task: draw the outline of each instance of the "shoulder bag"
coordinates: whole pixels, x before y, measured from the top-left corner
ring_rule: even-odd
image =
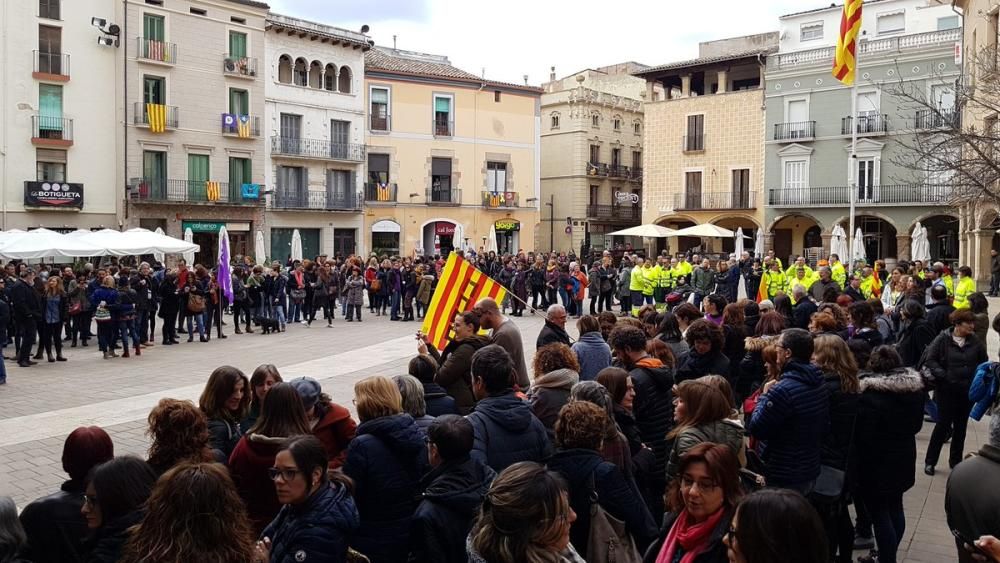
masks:
[[[188,298],[187,309],[189,312],[197,314],[202,313],[205,309],[206,301],[204,295],[193,294],[189,294]]]
[[[586,555],[588,563],[640,563],[642,558],[632,537],[627,531],[624,522],[608,514],[599,504],[592,472],[589,479],[590,501],[590,520],[589,535]]]

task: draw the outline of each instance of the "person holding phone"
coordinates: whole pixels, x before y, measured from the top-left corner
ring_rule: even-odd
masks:
[[[976,560],[967,546],[976,547],[975,538],[981,539],[984,534],[997,533],[1000,528],[1000,513],[995,509],[1000,503],[1000,416],[993,415],[990,419],[988,442],[981,447],[976,455],[970,456],[954,467],[948,479],[946,487],[945,508],[948,526],[956,537],[956,545],[960,562],[964,563]],[[1000,555],[1000,545],[994,540],[985,544],[995,546]],[[1000,557],[995,557],[986,561],[1000,561]]]
[[[433,382],[444,387],[449,396],[453,397],[460,414],[467,415],[477,403],[472,390],[471,365],[473,353],[490,343],[488,338],[478,335],[480,324],[478,315],[471,311],[456,313],[451,328],[453,336],[443,350],[439,352],[424,333],[417,332],[418,352],[433,358],[439,366]]]

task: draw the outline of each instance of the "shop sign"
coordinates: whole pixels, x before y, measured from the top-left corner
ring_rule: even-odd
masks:
[[[246,222],[229,222],[191,221],[182,221],[182,232],[190,228],[193,232],[200,232],[218,234],[221,228],[225,226],[228,232],[244,232],[250,230],[250,223]]]
[[[520,231],[520,223],[518,220],[510,219],[503,219],[495,221],[494,227],[496,231]]]
[[[440,221],[435,223],[435,235],[443,236],[453,236],[456,231],[456,227],[454,223],[442,222]]]
[[[24,205],[29,207],[50,208],[74,208],[81,209],[83,205],[83,183],[78,183],[25,181]]]
[[[630,203],[634,205],[639,204],[639,195],[635,193],[628,192],[616,191],[614,195],[617,203]]]
[[[401,227],[397,222],[389,220],[382,220],[373,224],[371,228],[371,232],[397,233],[401,232]]]

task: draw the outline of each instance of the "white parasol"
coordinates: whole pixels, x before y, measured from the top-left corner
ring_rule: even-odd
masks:
[[[830,250],[830,254],[837,254],[840,260],[849,260],[848,251],[847,235],[842,227],[838,224],[834,228],[831,235]]]
[[[255,235],[255,263],[261,265],[266,262],[266,253],[264,235],[262,231],[258,230]]]
[[[497,236],[496,234],[495,225],[491,225],[486,247],[486,252],[498,252]]]
[[[734,252],[738,260],[744,251],[744,236],[743,232],[742,227],[738,227],[735,237]]]
[[[162,264],[165,259],[165,252],[154,252],[153,255],[156,261]],[[162,236],[166,236],[165,233],[161,227],[157,227],[154,232],[157,235]]]
[[[298,229],[295,229],[292,234],[291,249],[291,259],[294,261],[302,261],[303,257],[302,241],[300,233]]]
[[[920,260],[926,264],[931,261],[929,242],[927,235],[927,229],[917,221],[911,235],[911,258],[914,260]]]
[[[189,266],[193,264],[195,257],[195,250],[191,250],[183,252],[183,257],[185,261]],[[184,232],[184,240],[185,242],[193,244],[193,232],[191,228],[187,227]]]
[[[867,259],[865,249],[863,237],[861,229],[857,227],[853,244],[853,251],[851,259],[855,263],[859,260],[861,260],[867,263]],[[849,266],[853,269],[854,265],[853,263]]]
[[[35,260],[50,257],[62,258],[100,256],[108,254],[104,249],[87,242],[78,237],[71,237],[43,228],[39,228],[28,232],[9,234],[0,243],[0,256],[10,259]]]
[[[764,254],[764,237],[762,229],[757,229],[754,248],[754,255],[758,258],[762,258]]]

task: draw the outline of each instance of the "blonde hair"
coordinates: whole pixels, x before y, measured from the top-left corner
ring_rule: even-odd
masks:
[[[813,363],[823,371],[836,373],[839,377],[842,390],[846,393],[860,393],[860,386],[858,376],[858,367],[854,356],[843,339],[835,335],[823,334],[815,337],[814,342]]]
[[[402,396],[396,384],[388,378],[381,376],[371,376],[357,382],[354,387],[356,404],[359,420],[363,422],[385,416],[400,414],[402,410]]]

